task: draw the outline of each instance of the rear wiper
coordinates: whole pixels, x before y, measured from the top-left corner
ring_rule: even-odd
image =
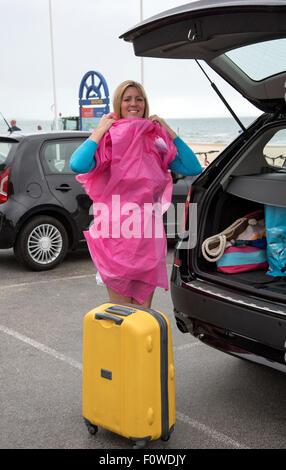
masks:
[[[197,59],[195,59],[196,62],[205,75],[209,81],[212,87],[229,111],[241,128],[245,133],[246,129],[233,110],[223,96],[215,84],[216,83],[213,83]]]
[[[7,125],[8,126],[8,130],[11,134],[12,132],[12,130],[7,121],[1,112],[0,113],[3,119]]]

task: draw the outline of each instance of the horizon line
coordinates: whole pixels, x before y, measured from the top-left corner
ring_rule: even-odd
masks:
[[[179,116],[173,117],[168,117],[164,116],[164,119],[168,120],[169,119],[174,119],[174,120],[178,119],[182,120],[197,119],[221,119],[225,118],[234,119],[232,116],[220,115],[216,116],[200,116],[194,117],[196,116],[188,117],[177,117]],[[17,117],[17,119],[15,120],[22,121],[49,121],[53,122],[54,118],[29,118]],[[255,118],[260,116],[260,114],[255,114],[253,115],[241,115],[238,117],[243,118]],[[71,117],[76,116],[78,115],[71,114],[67,114],[65,115],[60,117]]]

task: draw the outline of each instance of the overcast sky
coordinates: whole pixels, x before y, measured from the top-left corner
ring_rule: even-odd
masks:
[[[117,85],[124,80],[129,79],[140,81],[141,73],[140,58],[134,56],[133,45],[124,41],[118,37],[140,21],[140,0],[52,0],[57,108],[64,115],[77,115],[79,85],[84,74],[91,70],[98,71],[103,74],[107,82],[111,97]],[[49,14],[49,0],[0,0],[1,9],[0,26],[1,71],[0,110],[7,119],[53,119],[53,105],[54,101],[53,88]],[[145,58],[144,63],[144,85],[149,97],[151,112],[167,118],[175,118],[230,115],[214,92],[194,61]],[[256,115],[260,113],[214,73],[210,74],[239,116]],[[187,3],[182,0],[143,0],[143,11],[144,19],[163,11]]]

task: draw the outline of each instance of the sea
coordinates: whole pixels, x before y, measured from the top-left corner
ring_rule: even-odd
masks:
[[[228,144],[236,138],[241,131],[240,127],[236,121],[231,117],[206,117],[202,118],[182,118],[178,119],[172,118],[165,119],[168,123],[177,134],[184,140],[189,143],[218,143]],[[37,126],[40,125],[44,131],[48,131],[52,129],[53,120],[23,120],[19,119],[17,121],[17,125],[23,132],[37,132]],[[257,117],[253,117],[248,116],[239,118],[243,125],[246,127],[252,123]],[[7,133],[7,125],[0,115],[0,133]]]

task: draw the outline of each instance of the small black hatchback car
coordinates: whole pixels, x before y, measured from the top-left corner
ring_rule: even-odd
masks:
[[[91,207],[91,201],[80,184],[75,180],[75,174],[71,171],[69,163],[72,152],[91,134],[86,132],[53,131],[30,134],[13,133],[8,136],[0,135],[0,249],[14,248],[15,255],[19,262],[30,269],[38,271],[50,269],[62,262],[68,250],[75,250],[84,239],[83,231],[87,230],[92,220]],[[164,223],[168,238],[173,242],[177,234],[177,218],[180,218],[179,210],[184,204],[190,185],[196,177],[173,174],[173,203],[169,210],[164,218]]]
[[[263,112],[248,128],[241,126],[242,132],[206,169],[193,184],[188,198],[189,208],[189,228],[186,234],[188,238],[179,242],[176,249],[171,281],[171,291],[177,325],[182,332],[189,332],[207,344],[235,356],[259,362],[286,372],[286,283],[285,268],[275,277],[269,276],[266,269],[227,273],[219,270],[216,263],[206,257],[202,248],[204,240],[223,231],[238,219],[257,211],[264,211],[265,206],[280,207],[285,219],[275,231],[280,230],[281,257],[286,255],[286,98],[285,92],[286,74],[286,5],[284,0],[200,0],[162,13],[145,21],[126,32],[120,37],[133,43],[135,54],[141,56],[175,59],[192,59],[204,61],[243,96]]]
[[[89,133],[83,132],[55,132],[28,134],[13,133],[8,136],[0,136],[0,249],[13,247],[15,255],[19,262],[34,270],[44,270],[53,268],[63,260],[69,248],[74,250],[83,238],[83,230],[89,227],[90,219],[89,210],[91,202],[79,183],[75,179],[74,173],[70,170],[69,163],[70,157],[74,150],[88,137]]]

